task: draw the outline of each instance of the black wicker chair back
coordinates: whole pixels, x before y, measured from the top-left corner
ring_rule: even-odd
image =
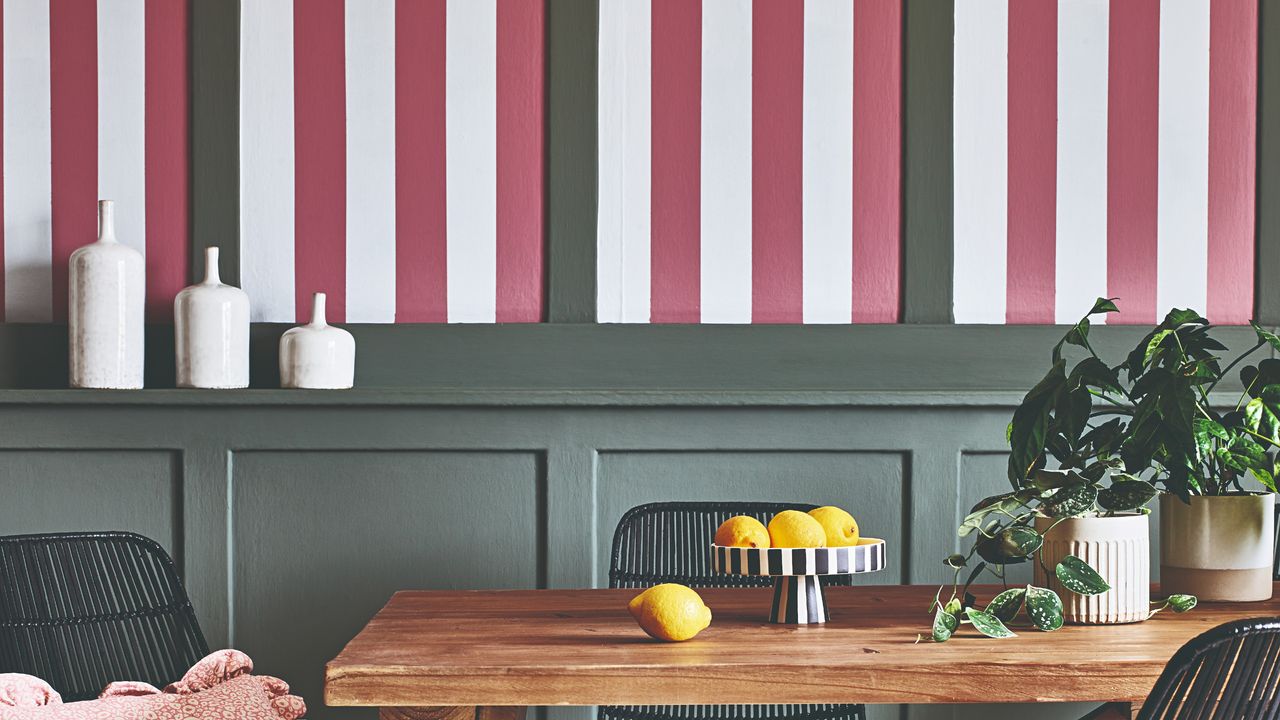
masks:
[[[1234,720],[1272,720],[1280,717],[1280,618],[1257,618],[1227,623],[1213,628],[1190,640],[1172,657],[1137,715],[1138,720],[1206,720],[1220,718]]]
[[[67,701],[95,698],[110,681],[139,680],[161,687],[176,680],[209,651],[186,592],[177,575],[173,561],[155,541],[127,532],[95,532],[0,537],[0,672],[27,673],[47,680]]]
[[[625,513],[615,531],[612,546],[609,576],[610,588],[640,588],[670,582],[696,587],[767,587],[773,584],[771,578],[721,575],[712,570],[710,549],[717,527],[730,517],[745,514],[766,523],[777,513],[787,509],[807,511],[817,506],[791,503],[749,502],[662,502],[637,506]],[[835,705],[749,705],[600,707],[598,720],[865,720],[865,709],[861,704]],[[851,576],[830,576],[829,580],[837,584],[849,584]]]

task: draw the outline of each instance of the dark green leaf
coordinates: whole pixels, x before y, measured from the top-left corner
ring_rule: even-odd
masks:
[[[1111,589],[1110,585],[1090,566],[1077,556],[1068,555],[1055,566],[1055,574],[1064,587],[1078,594],[1085,595],[1095,595],[1103,593]]]
[[[978,554],[985,560],[994,564],[1014,564],[1022,562],[1042,545],[1042,538],[1037,532],[1028,527],[1015,525],[1006,528],[993,537],[980,539],[977,544]]]
[[[1056,406],[1058,398],[1066,383],[1065,362],[1059,359],[1039,383],[1029,391],[1014,413],[1009,440],[1011,452],[1009,462],[1009,479],[1016,488],[1024,479],[1043,454],[1052,409]]]
[[[1066,471],[1041,469],[1033,472],[1028,482],[1031,487],[1043,491],[1051,490],[1080,483],[1082,479],[1078,474]]]
[[[958,529],[958,536],[966,537],[985,523],[988,516],[994,513],[1010,514],[1023,507],[1035,495],[1034,491],[1023,490],[1015,493],[1007,493],[986,498],[979,502],[964,519]]]
[[[1089,313],[1091,315],[1102,313],[1108,313],[1119,312],[1117,307],[1114,302],[1115,298],[1104,298],[1098,297]]]
[[[950,567],[958,569],[964,567],[966,563],[966,556],[962,554],[953,554],[944,559],[944,564]]]
[[[1162,343],[1174,332],[1170,329],[1166,329],[1157,332],[1149,339],[1144,352],[1143,361],[1143,365],[1149,365],[1161,347]]]
[[[1080,361],[1073,369],[1069,377],[1068,386],[1074,388],[1083,385],[1097,388],[1119,394],[1123,394],[1119,381],[1114,370],[1109,367],[1099,359],[1091,356]]]
[[[988,604],[985,611],[1003,622],[1008,623],[1016,616],[1023,604],[1026,594],[1026,588],[1010,588],[996,595]]]
[[[1193,428],[1194,439],[1200,458],[1212,457],[1214,452],[1213,444],[1215,439],[1223,441],[1229,440],[1229,434],[1220,422],[1198,416],[1194,421]]]
[[[1054,518],[1071,517],[1093,510],[1098,496],[1098,488],[1091,484],[1078,484],[1058,489],[1043,505],[1041,509],[1047,515]]]
[[[1179,309],[1175,308],[1170,310],[1161,324],[1162,328],[1176,329],[1186,325],[1195,325],[1204,326],[1208,325],[1208,321],[1197,312],[1190,309]]]
[[[1254,330],[1258,338],[1259,342],[1264,342],[1268,344],[1275,350],[1280,350],[1280,337],[1263,329],[1255,322],[1251,322],[1250,325]]]
[[[966,609],[966,616],[976,629],[985,636],[998,639],[1002,638],[1015,637],[1016,635],[1012,632],[995,616],[971,607]]]
[[[1097,501],[1101,508],[1114,512],[1131,510],[1144,506],[1156,496],[1158,491],[1152,484],[1140,479],[1134,478],[1114,481],[1111,486],[1099,491]]]
[[[938,604],[933,623],[932,630],[932,637],[935,642],[945,642],[950,638],[957,628],[959,624],[958,618],[954,614],[950,613],[940,604]]]
[[[1169,596],[1166,601],[1171,609],[1176,613],[1186,612],[1194,608],[1198,604],[1198,600],[1196,596],[1183,594],[1177,594]]]
[[[1028,585],[1026,589],[1026,604],[1028,615],[1035,626],[1042,631],[1050,632],[1061,628],[1064,622],[1062,601],[1056,593],[1049,589]]]

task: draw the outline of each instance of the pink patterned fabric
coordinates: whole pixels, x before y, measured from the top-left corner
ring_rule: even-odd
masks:
[[[250,675],[253,663],[245,654],[232,650],[222,650],[211,654],[197,663],[181,679],[161,691],[146,683],[129,681],[110,683],[98,700],[64,704],[58,694],[44,681],[28,675],[0,673],[0,720],[298,720],[307,712],[302,698],[289,694],[289,685],[276,677]]]

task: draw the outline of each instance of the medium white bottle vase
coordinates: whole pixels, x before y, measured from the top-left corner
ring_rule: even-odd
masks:
[[[145,270],[143,257],[138,251],[117,241],[114,230],[113,201],[101,200],[98,204],[98,240],[71,253],[69,264],[69,351],[70,385],[76,388],[138,389],[143,387]]]
[[[244,388],[249,385],[249,301],[242,289],[220,283],[218,268],[218,247],[208,247],[206,251],[206,274],[203,282],[183,289],[175,299],[176,378],[178,387],[219,389]]]
[[[355,345],[353,336],[345,330],[328,325],[326,321],[326,294],[314,293],[312,319],[309,324],[292,328],[284,333],[280,340],[279,355],[281,379],[283,388],[345,389],[353,387],[354,373]]]

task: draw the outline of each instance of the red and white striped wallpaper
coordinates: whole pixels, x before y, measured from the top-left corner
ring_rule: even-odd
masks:
[[[543,314],[544,0],[241,0],[241,278],[256,321],[292,322],[309,318],[311,293],[327,291],[330,319],[342,322],[538,322]]]
[[[1197,308],[1221,325],[1247,322],[1253,307],[1255,120],[1258,3],[1244,0],[956,0],[954,59],[954,310],[957,323],[1072,323],[1100,296],[1118,297],[1122,314],[1110,316],[1111,323],[1150,323],[1172,306]]]
[[[0,279],[4,321],[15,322],[65,321],[67,310],[67,261],[73,250],[96,239],[96,200],[115,199],[118,237],[145,254],[147,273],[147,314],[152,321],[170,319],[174,294],[186,284],[189,240],[188,203],[188,3],[172,0],[4,0],[0,9],[3,49],[2,131],[3,193],[3,273]]]
[[[599,116],[598,316],[601,322],[810,323],[897,322],[900,314],[902,0],[602,0],[600,5]]]

